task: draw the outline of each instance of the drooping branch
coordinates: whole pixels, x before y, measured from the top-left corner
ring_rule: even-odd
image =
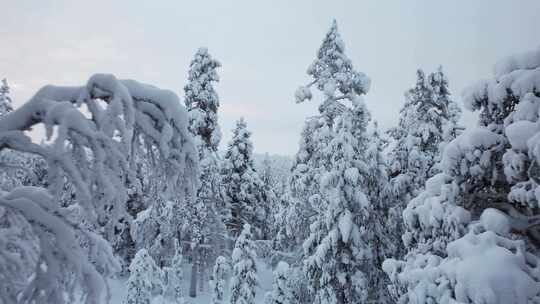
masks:
[[[45,302],[64,303],[64,295],[75,296],[75,287],[88,287],[84,301],[92,303],[101,303],[104,286],[96,267],[101,268],[100,263],[111,263],[114,259],[110,246],[96,234],[86,233],[79,227],[71,225],[66,221],[67,209],[59,206],[57,196],[66,181],[75,187],[76,203],[72,207],[84,210],[84,217],[96,228],[100,224],[106,237],[113,233],[113,227],[125,210],[124,205],[127,199],[126,185],[132,174],[133,145],[140,144],[139,137],[154,145],[164,168],[164,179],[168,183],[163,192],[167,199],[175,196],[182,199],[194,194],[197,187],[198,155],[187,129],[188,121],[187,113],[173,92],[129,80],[117,80],[113,75],[97,74],[90,78],[85,86],[72,87],[47,86],[39,90],[27,103],[0,119],[0,150],[7,148],[39,155],[47,161],[50,189],[23,188],[10,196],[0,195],[0,206],[14,210],[33,226],[39,240],[40,260],[46,262],[48,269],[44,271],[40,263],[36,267],[36,281],[29,282],[28,286],[9,287],[7,293],[23,292],[23,297],[30,302],[44,290],[49,297]],[[40,122],[44,124],[51,143],[40,145],[33,143],[25,133]],[[87,235],[89,251],[100,256],[88,257],[82,253],[77,235],[82,233]],[[11,294],[3,294],[4,289],[0,288],[0,298],[11,298]],[[86,116],[81,109],[83,103],[91,114]],[[69,274],[76,275],[66,283],[65,277]]]

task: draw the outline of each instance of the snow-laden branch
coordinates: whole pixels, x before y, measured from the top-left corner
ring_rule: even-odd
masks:
[[[74,222],[88,222],[90,229],[100,228],[106,239],[114,233],[114,225],[125,212],[127,193],[126,187],[133,175],[131,164],[135,146],[143,142],[156,147],[166,183],[161,190],[163,197],[181,200],[193,195],[197,185],[198,156],[188,131],[188,117],[177,96],[172,92],[130,80],[118,80],[113,75],[97,74],[90,78],[85,86],[70,87],[46,86],[39,90],[27,103],[0,119],[0,150],[8,148],[38,155],[47,161],[48,169],[49,189],[33,188],[16,189],[10,194],[0,196],[0,220],[3,215],[17,216],[30,225],[34,236],[38,239],[38,258],[31,272],[31,280],[0,290],[0,299],[12,299],[20,297],[29,301],[64,303],[66,293],[72,302],[76,288],[84,287],[81,300],[90,303],[104,303],[103,290],[106,285],[102,277],[117,266],[109,244],[91,231],[82,228]],[[40,145],[33,143],[25,132],[40,123],[44,124],[50,144]],[[74,185],[76,197],[72,206],[60,207],[58,199],[66,181]],[[0,230],[0,252],[12,247],[12,241],[3,239],[6,230]],[[0,254],[0,271],[9,261]],[[74,211],[80,212],[80,218],[74,221],[69,219]]]

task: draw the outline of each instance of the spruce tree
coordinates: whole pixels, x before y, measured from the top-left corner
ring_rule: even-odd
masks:
[[[458,123],[461,114],[461,110],[451,98],[448,86],[448,80],[440,66],[437,71],[426,76],[422,70],[417,70],[417,78],[415,86],[407,91],[405,95],[406,101],[400,112],[400,117],[398,126],[390,131],[390,135],[393,142],[389,157],[390,165],[390,175],[391,195],[386,199],[393,203],[389,213],[388,223],[392,224],[394,239],[391,243],[400,244],[405,229],[401,215],[408,203],[424,189],[427,179],[433,176],[442,170],[439,164],[442,153],[447,144],[457,136],[460,130]],[[396,246],[392,256],[401,257],[405,255],[405,248],[401,246]]]
[[[296,95],[298,102],[313,98],[309,88],[314,86],[323,93],[323,100],[319,107],[320,116],[312,132],[315,145],[313,152],[309,157],[313,179],[320,189],[309,197],[308,202],[316,212],[315,219],[310,228],[310,235],[304,243],[304,269],[315,303],[363,303],[367,297],[367,288],[366,271],[372,256],[368,241],[367,225],[371,207],[364,185],[368,176],[367,165],[363,148],[367,142],[366,130],[370,117],[361,96],[368,91],[370,82],[368,77],[361,73],[355,71],[350,60],[346,56],[343,42],[334,21],[321,46],[314,62],[307,71],[312,78],[312,82],[308,86],[299,88]]]
[[[239,236],[236,241],[234,250],[232,254],[233,272],[230,283],[230,304],[254,304],[256,291],[255,288],[259,285],[257,274],[256,259],[256,255],[253,241],[252,240],[251,226],[249,224],[245,224]]]
[[[406,92],[406,102],[400,112],[399,126],[390,133],[395,141],[395,147],[392,153],[392,181],[397,193],[401,192],[406,201],[419,193],[427,179],[439,171],[436,166],[438,159],[441,143],[450,141],[457,135],[457,122],[461,111],[450,98],[448,87],[448,82],[441,68],[436,72],[427,76],[421,69],[417,70],[417,78],[415,86]]]
[[[152,258],[148,253],[146,249],[141,249],[136,254],[129,267],[130,275],[127,284],[127,297],[125,301],[126,304],[149,304],[151,300],[153,287],[161,285],[161,278],[162,276],[161,271]]]
[[[304,243],[305,256],[304,267],[311,289],[315,296],[315,303],[360,303],[366,300],[367,284],[364,271],[371,256],[366,229],[370,212],[370,203],[366,194],[362,191],[365,175],[362,171],[365,166],[362,160],[357,157],[362,154],[359,149],[358,139],[353,135],[355,127],[354,119],[352,113],[344,113],[335,121],[335,136],[325,152],[328,154],[330,164],[321,177],[321,197],[326,205],[320,211],[315,221],[310,228],[310,235]]]
[[[269,154],[265,153],[262,163],[262,167],[258,173],[260,177],[265,194],[266,200],[264,209],[267,216],[262,224],[263,229],[262,231],[262,235],[269,239],[273,237],[278,229],[276,225],[274,216],[279,212],[279,200],[276,193],[280,192],[281,182],[275,174]]]
[[[212,304],[219,304],[223,303],[224,297],[224,290],[226,282],[226,274],[229,270],[229,266],[225,257],[220,256],[216,259],[212,275],[212,279],[210,283],[212,294]]]
[[[1,80],[0,91],[0,117],[12,111],[13,110],[12,105],[12,101],[9,95],[10,93],[10,88],[6,79],[5,78]]]
[[[221,174],[221,178],[222,196],[229,213],[226,224],[230,233],[233,237],[237,237],[246,223],[252,225],[258,237],[264,238],[263,232],[266,219],[270,216],[269,211],[268,200],[264,186],[259,176],[254,168],[253,159],[253,146],[250,138],[251,134],[247,129],[246,121],[242,118],[237,122],[233,132],[232,140],[230,141],[222,163]]]
[[[286,224],[282,226],[278,234],[282,240],[287,240],[287,248],[295,247],[301,244],[309,235],[309,225],[313,222],[316,215],[324,205],[321,198],[319,181],[328,163],[328,158],[321,153],[329,144],[332,138],[332,127],[334,119],[345,107],[341,100],[356,100],[369,89],[370,81],[367,76],[354,70],[351,62],[344,52],[345,47],[337,28],[337,23],[335,19],[317,54],[317,58],[309,67],[307,73],[313,80],[307,85],[300,87],[296,92],[295,97],[297,103],[312,99],[313,95],[311,91],[313,87],[323,93],[323,100],[319,107],[319,115],[307,119],[301,135],[299,150],[296,155],[292,170],[290,185],[290,195],[287,199],[290,205],[283,214]]]
[[[388,291],[389,279],[382,269],[382,264],[386,258],[391,257],[403,247],[397,227],[393,220],[391,194],[391,188],[388,179],[388,162],[383,150],[385,142],[379,131],[377,122],[374,122],[367,146],[366,153],[367,172],[364,187],[371,204],[369,219],[370,225],[367,226],[368,237],[367,238],[373,254],[371,266],[367,272],[369,288],[369,293],[368,298],[379,303],[390,303],[391,301]]]
[[[318,117],[309,119],[306,122],[301,133],[299,150],[296,154],[291,169],[291,175],[288,182],[289,185],[288,190],[280,199],[280,206],[275,220],[277,229],[274,248],[279,251],[302,252],[301,246],[303,242],[309,234],[309,227],[316,213],[315,206],[319,200],[318,187],[318,172],[317,141],[314,136],[320,127],[321,120]]]

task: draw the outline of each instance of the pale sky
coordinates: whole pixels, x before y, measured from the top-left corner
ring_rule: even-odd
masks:
[[[366,73],[373,81],[366,100],[372,115],[384,129],[397,123],[399,110],[404,101],[403,92],[415,83],[415,69],[419,67],[430,73],[441,63],[447,73],[454,98],[459,102],[463,88],[491,75],[493,64],[502,57],[540,47],[540,0],[380,1],[301,1],[283,0],[259,1],[96,1],[0,0],[1,13],[0,24],[0,78],[7,77],[12,86],[12,95],[16,106],[24,102],[44,84],[83,85],[92,73],[112,73],[121,78],[130,78],[172,90],[182,97],[189,64],[197,48],[204,46],[223,64],[219,72],[222,81],[216,86],[221,100],[220,121],[224,135],[222,146],[230,139],[230,130],[239,116],[244,116],[253,135],[255,152],[293,155],[298,148],[299,135],[305,118],[316,113],[316,102],[298,105],[294,103],[295,88],[309,81],[306,71],[332,21],[336,17],[348,54],[357,70]],[[468,113],[464,120],[464,124],[473,124],[474,116]]]

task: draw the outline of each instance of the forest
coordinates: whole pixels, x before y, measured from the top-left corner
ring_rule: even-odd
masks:
[[[365,303],[458,304],[540,304],[540,49],[524,50],[493,63],[493,72],[461,92],[450,92],[449,81],[442,66],[432,71],[415,70],[416,82],[406,87],[397,125],[382,130],[369,111],[371,78],[356,68],[346,53],[345,42],[334,19],[307,69],[308,80],[291,93],[290,107],[303,102],[317,103],[318,115],[306,117],[296,154],[292,158],[255,153],[248,121],[239,116],[225,150],[221,150],[220,101],[217,88],[221,63],[203,46],[195,52],[182,90],[178,93],[110,74],[93,74],[80,86],[45,85],[19,107],[14,107],[7,78],[0,84],[0,304],[22,303],[229,304],[348,304]],[[477,113],[475,126],[466,127],[459,122],[464,111]],[[32,135],[35,128],[44,128],[46,137],[38,143]],[[455,95],[461,94],[462,105],[455,102]]]

